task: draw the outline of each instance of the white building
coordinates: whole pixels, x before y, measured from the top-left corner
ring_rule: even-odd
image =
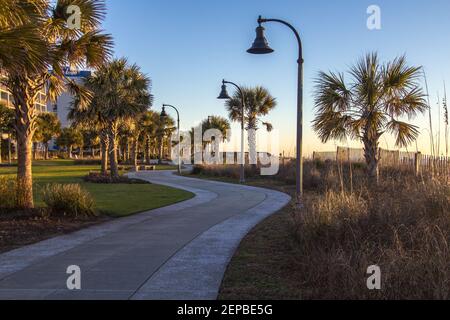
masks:
[[[70,126],[70,122],[68,119],[68,114],[72,105],[73,100],[73,96],[68,92],[64,92],[64,93],[60,95],[55,103],[49,102],[48,106],[48,110],[53,112],[57,114],[57,116],[61,123],[62,128],[66,128]],[[91,75],[91,71],[69,71],[64,75],[68,78],[80,84],[83,80]]]

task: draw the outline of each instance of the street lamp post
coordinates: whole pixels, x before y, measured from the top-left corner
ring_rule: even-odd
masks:
[[[180,129],[180,116],[179,112],[177,108],[171,105],[165,104],[163,104],[161,115],[160,114],[161,118],[167,118],[168,116],[165,109],[167,107],[173,108],[176,111],[177,115],[177,120],[178,140],[178,174],[181,174],[181,166],[182,168],[181,161],[181,148]]]
[[[242,106],[241,115],[241,152],[240,175],[240,183],[245,183],[245,153],[244,144],[245,122],[245,99],[243,91],[240,86],[234,83],[229,81],[223,80],[222,83],[222,89],[218,99],[227,100],[231,99],[227,91],[227,84],[232,85],[237,88],[241,98],[241,108]]]
[[[303,134],[303,62],[304,64],[302,49],[302,42],[298,31],[290,24],[282,20],[276,19],[263,19],[260,15],[257,21],[259,25],[256,30],[257,36],[251,48],[246,52],[253,54],[268,54],[274,52],[274,51],[269,45],[265,37],[263,23],[272,22],[278,22],[290,28],[294,33],[298,43],[299,52],[298,59],[298,72],[297,117],[297,141],[296,182],[297,204],[302,205],[303,189]]]

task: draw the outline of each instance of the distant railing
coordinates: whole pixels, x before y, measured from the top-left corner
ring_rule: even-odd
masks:
[[[450,178],[450,157],[440,157],[425,155],[419,152],[407,152],[379,149],[380,168],[392,167],[401,169],[414,171],[416,175],[429,174],[439,177],[445,177]],[[338,147],[336,151],[328,152],[313,152],[313,160],[344,162],[361,163],[365,163],[364,150],[362,149]]]

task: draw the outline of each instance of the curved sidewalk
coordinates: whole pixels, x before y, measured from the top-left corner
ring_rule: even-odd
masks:
[[[195,198],[184,202],[106,223],[0,255],[0,299],[216,299],[226,267],[241,240],[257,223],[288,204],[290,197],[282,193],[265,189],[180,177],[170,172],[140,172],[135,177],[156,183],[190,191],[196,194]],[[66,286],[67,277],[66,270],[69,265],[81,266],[81,290],[69,291]]]

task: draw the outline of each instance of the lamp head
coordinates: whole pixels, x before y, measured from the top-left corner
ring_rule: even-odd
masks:
[[[264,33],[265,29],[261,24],[261,17],[258,21],[259,25],[256,29],[256,37],[251,48],[247,50],[248,53],[255,54],[268,54],[274,52],[274,51],[269,45]]]
[[[223,81],[223,83],[221,91],[219,97],[218,95],[218,99],[223,100],[228,100],[232,98],[229,95],[227,91],[227,87],[225,83],[225,81]]]
[[[168,116],[165,109],[165,106],[162,107],[162,113],[161,111],[160,117],[161,121],[164,121]]]

